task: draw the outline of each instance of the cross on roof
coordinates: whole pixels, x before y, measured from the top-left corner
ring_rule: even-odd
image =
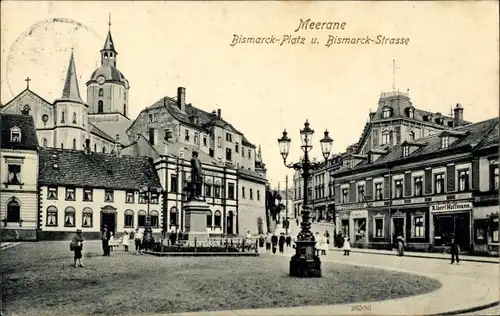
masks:
[[[25,80],[27,84],[27,89],[29,89],[29,83],[31,80],[29,77],[29,75]]]

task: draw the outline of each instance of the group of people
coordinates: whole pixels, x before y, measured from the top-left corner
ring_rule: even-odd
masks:
[[[286,244],[286,247],[291,247],[292,241],[292,237],[289,235],[285,235],[285,233],[280,233],[279,237],[275,233],[271,234],[269,231],[265,236],[261,234],[259,238],[259,246],[261,247],[265,244],[266,251],[270,251],[274,254],[276,254],[277,249],[280,253],[284,253],[284,249]]]

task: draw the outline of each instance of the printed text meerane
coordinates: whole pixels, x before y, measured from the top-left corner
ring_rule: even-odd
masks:
[[[328,22],[322,21],[324,22],[318,22],[312,21],[309,19],[306,20],[300,19],[298,27],[294,31],[297,32],[301,29],[306,30],[308,29],[313,30],[340,30],[338,29],[344,30],[346,26],[347,23],[345,22],[332,21]]]

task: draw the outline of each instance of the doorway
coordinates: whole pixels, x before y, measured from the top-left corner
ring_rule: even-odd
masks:
[[[470,213],[456,213],[458,214],[435,215],[434,221],[435,241],[435,246],[442,246],[447,245],[451,241],[451,237],[454,235],[457,242],[461,249],[468,249],[470,246]]]
[[[234,216],[232,211],[229,211],[227,217],[227,232],[225,232],[229,235],[234,234],[233,223]]]
[[[405,218],[403,217],[396,217],[398,218],[393,218],[394,231],[393,232],[393,240],[392,242],[394,247],[396,246],[397,242],[397,238],[400,234],[404,239],[405,235],[405,227],[404,229],[405,223]]]
[[[114,212],[101,212],[101,232],[103,229],[104,225],[107,225],[109,231],[113,233],[113,235],[116,235],[116,213]]]

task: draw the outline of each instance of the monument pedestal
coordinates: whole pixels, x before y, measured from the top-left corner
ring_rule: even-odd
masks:
[[[184,203],[185,219],[185,232],[187,233],[188,241],[194,241],[196,237],[197,242],[203,242],[209,240],[209,234],[207,231],[207,214],[210,209],[209,205],[203,200],[192,200]]]

